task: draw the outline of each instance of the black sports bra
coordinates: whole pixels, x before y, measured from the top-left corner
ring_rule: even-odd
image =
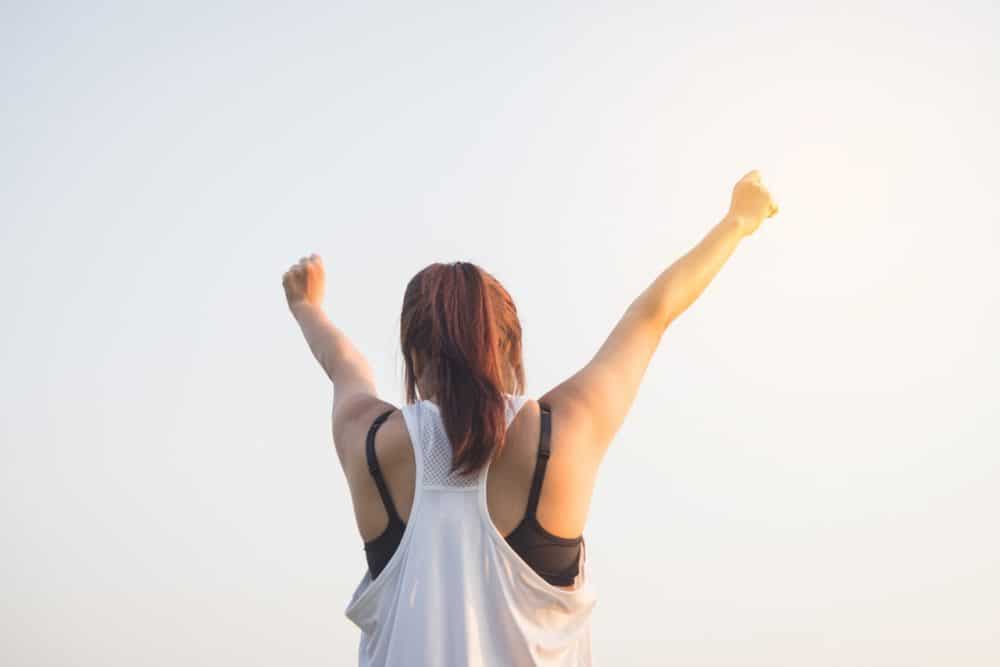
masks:
[[[573,584],[578,573],[581,550],[584,546],[584,535],[569,539],[554,535],[541,527],[536,515],[542,483],[550,454],[551,410],[547,404],[540,402],[541,414],[541,431],[537,458],[526,513],[521,522],[505,539],[515,552],[542,578],[555,586],[568,586]],[[378,537],[363,543],[371,577],[375,579],[392,557],[402,538],[406,526],[398,515],[375,456],[374,443],[376,431],[394,410],[389,410],[376,417],[368,432],[366,442],[366,454],[369,470],[375,481],[389,518],[388,526]]]

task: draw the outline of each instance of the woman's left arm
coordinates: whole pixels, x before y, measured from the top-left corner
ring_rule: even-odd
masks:
[[[325,273],[321,258],[315,254],[302,258],[285,273],[282,280],[289,308],[299,325],[312,353],[334,385],[333,426],[335,442],[340,428],[354,416],[368,413],[371,403],[381,403],[377,396],[373,373],[366,359],[342,331],[331,322],[322,307],[322,302],[325,285]]]
[[[321,307],[305,302],[299,302],[290,308],[314,356],[324,371],[334,384],[335,396],[342,396],[359,391],[375,395],[376,390],[371,369],[366,359],[341,329],[335,326]]]

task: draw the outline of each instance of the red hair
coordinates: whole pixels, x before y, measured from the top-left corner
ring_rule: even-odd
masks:
[[[506,430],[505,393],[518,395],[524,392],[525,378],[521,353],[521,327],[516,308],[508,292],[492,275],[472,263],[459,261],[447,264],[433,263],[416,274],[406,286],[401,316],[400,340],[405,364],[406,401],[413,404],[417,399],[416,357],[424,363],[421,372],[433,383],[435,398],[449,439],[453,447],[452,470],[471,475],[490,462],[503,446]]]

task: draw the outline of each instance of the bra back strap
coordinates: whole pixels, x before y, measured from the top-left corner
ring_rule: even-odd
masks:
[[[540,497],[540,492],[550,453],[551,419],[551,411],[549,406],[540,402],[540,415],[541,425],[538,452],[529,498],[526,516],[536,518],[536,512]]]
[[[378,429],[395,409],[390,409],[376,417],[367,434],[366,441],[366,453],[368,468],[376,483],[380,496],[388,514],[390,523],[395,522],[402,523],[394,504],[379,466],[375,452],[375,435]]]

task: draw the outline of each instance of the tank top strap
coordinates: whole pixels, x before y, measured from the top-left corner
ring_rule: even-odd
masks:
[[[507,404],[506,423],[508,427],[516,417],[523,405],[528,401],[528,397],[525,395],[519,395],[507,394]]]

